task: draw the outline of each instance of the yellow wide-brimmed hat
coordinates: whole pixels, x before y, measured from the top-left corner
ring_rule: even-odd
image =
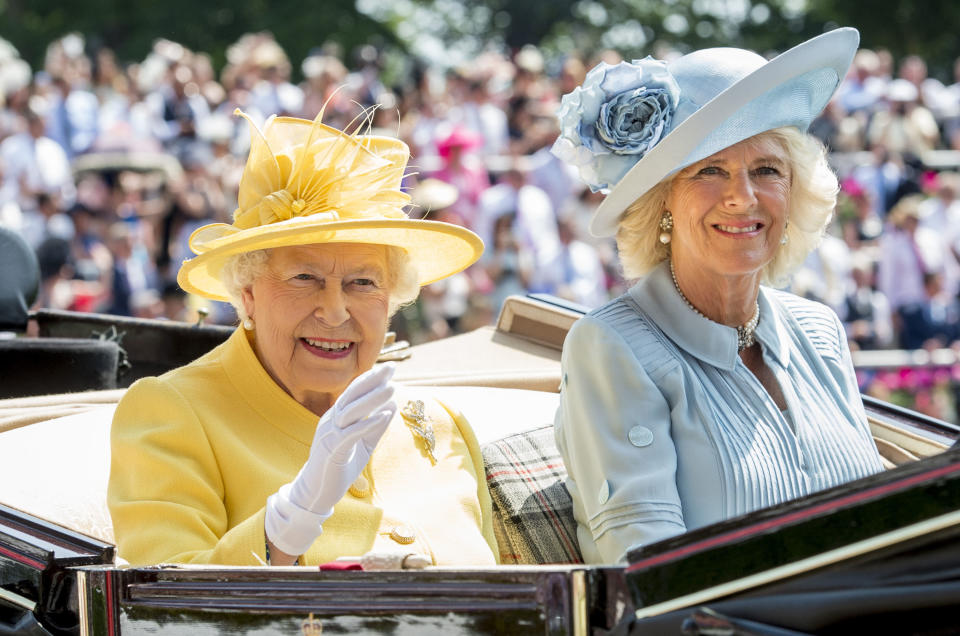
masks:
[[[219,277],[226,259],[240,253],[269,248],[320,243],[361,243],[394,246],[405,249],[418,273],[418,284],[424,285],[459,272],[475,262],[484,250],[480,237],[464,227],[441,222],[409,219],[403,210],[411,197],[400,189],[410,152],[406,144],[396,138],[349,134],[321,123],[322,111],[314,121],[287,117],[271,117],[261,131],[247,115],[237,110],[251,125],[251,148],[239,187],[238,204],[233,224],[217,223],[197,228],[188,241],[196,257],[184,261],[178,273],[178,284],[186,291],[216,300],[229,301],[228,292]]]

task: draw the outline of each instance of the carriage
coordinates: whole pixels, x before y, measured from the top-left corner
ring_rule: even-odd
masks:
[[[397,360],[397,381],[427,387],[463,410],[481,442],[495,513],[495,527],[503,564],[492,568],[429,567],[422,570],[357,571],[336,563],[320,567],[126,566],[116,557],[105,495],[109,466],[109,429],[113,408],[130,381],[183,364],[228,337],[230,328],[52,311],[30,313],[37,335],[5,340],[0,371],[6,399],[0,401],[0,634],[269,633],[645,634],[947,633],[959,622],[953,611],[960,598],[960,455],[950,449],[960,432],[956,426],[868,398],[866,406],[874,438],[888,469],[883,473],[680,535],[633,551],[626,566],[590,566],[580,562],[570,500],[563,485],[565,474],[550,428],[558,399],[560,349],[567,331],[580,315],[577,309],[544,297],[511,297],[494,325],[413,348],[388,338],[380,358]],[[107,360],[109,372],[97,374],[83,357],[93,347]]]

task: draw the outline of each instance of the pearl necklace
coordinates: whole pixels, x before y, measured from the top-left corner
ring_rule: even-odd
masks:
[[[759,302],[755,303],[755,310],[752,318],[742,325],[736,327],[738,352],[740,352],[752,346],[756,341],[754,334],[759,320]],[[682,291],[676,277],[674,267],[672,261],[670,261],[671,276],[675,287],[680,296],[689,308],[698,315],[708,320],[712,320],[707,317],[689,301]]]

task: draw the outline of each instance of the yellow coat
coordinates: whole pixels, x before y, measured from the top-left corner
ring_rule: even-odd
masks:
[[[267,497],[295,476],[308,456],[318,418],[281,389],[262,368],[241,328],[229,340],[194,362],[159,377],[141,379],[130,388],[116,409],[111,434],[112,465],[107,497],[120,557],[134,564],[177,562],[254,565],[264,558],[264,508]],[[323,532],[301,559],[302,564],[321,564],[343,556],[359,556],[371,550],[417,552],[432,558],[436,565],[494,565],[498,552],[492,528],[492,511],[479,448],[470,426],[459,412],[437,401],[401,389],[396,396],[401,410],[408,400],[422,399],[436,436],[435,465],[398,411],[363,472],[368,492],[361,478],[335,507],[334,513],[323,525]],[[401,545],[396,539],[413,531],[414,542]]]

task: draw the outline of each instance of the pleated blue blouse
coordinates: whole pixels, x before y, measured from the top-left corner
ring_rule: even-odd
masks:
[[[828,307],[781,291],[760,287],[760,319],[755,333],[765,360],[781,387],[788,408],[783,413],[738,355],[736,330],[704,318],[689,308],[674,287],[667,263],[663,263],[622,296],[586,315],[573,326],[564,343],[560,405],[555,420],[556,439],[568,472],[567,487],[573,500],[580,546],[587,563],[621,562],[631,548],[878,472],[883,468],[870,433],[841,322]]]

